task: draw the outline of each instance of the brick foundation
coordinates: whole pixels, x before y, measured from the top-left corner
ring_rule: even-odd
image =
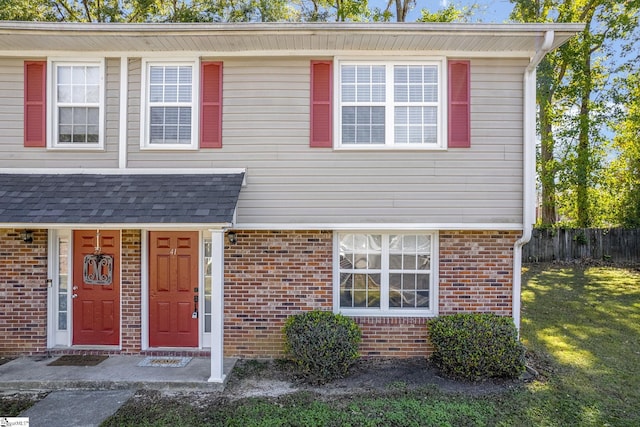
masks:
[[[20,234],[24,230],[0,229],[0,354],[7,356],[36,354],[46,351],[47,343],[47,234],[47,230],[33,230],[33,243],[25,243]]]
[[[427,337],[426,318],[399,318],[359,317],[355,319],[362,332],[362,341],[360,347],[360,354],[364,357],[392,357],[405,358],[426,356],[431,350]]]

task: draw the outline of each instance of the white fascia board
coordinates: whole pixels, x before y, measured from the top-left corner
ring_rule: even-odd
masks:
[[[584,24],[564,23],[560,24],[548,23],[509,24],[489,23],[354,23],[345,22],[337,23],[289,23],[285,22],[263,23],[110,23],[61,23],[17,21],[0,22],[0,34],[19,32],[26,34],[40,33],[42,31],[65,34],[74,33],[92,33],[96,35],[118,33],[133,35],[143,35],[160,31],[174,35],[190,35],[204,33],[215,35],[225,35],[241,33],[258,34],[262,33],[293,34],[312,34],[320,32],[333,32],[354,33],[371,32],[391,34],[422,33],[444,34],[467,33],[473,34],[484,33],[509,34],[538,33],[547,29],[574,32],[584,29]]]
[[[195,231],[199,230],[232,229],[237,231],[244,230],[327,230],[394,231],[404,230],[411,231],[456,231],[461,230],[476,231],[480,230],[491,231],[523,231],[523,224],[497,223],[435,223],[429,224],[407,223],[360,223],[322,224],[318,223],[308,224],[298,224],[276,223],[264,224],[202,223],[187,224],[179,223],[163,223],[159,224],[147,223],[103,223],[99,224],[71,223],[0,223],[0,228],[63,229],[135,229],[158,230],[190,230]]]
[[[455,230],[476,230],[499,231],[523,231],[523,224],[509,223],[431,223],[427,224],[423,223],[320,223],[299,224],[281,223],[238,223],[232,228],[235,230],[371,230],[382,231],[387,230],[391,231],[406,230],[440,231]]]
[[[231,58],[290,57],[333,57],[337,55],[351,57],[372,55],[372,51],[352,50],[255,50],[222,52],[218,51],[198,51],[190,52],[189,57],[196,55],[201,58],[213,57],[219,59]],[[536,53],[528,50],[518,51],[476,51],[454,50],[429,50],[425,51],[415,50],[396,51],[390,50],[380,50],[374,52],[377,57],[422,56],[439,56],[467,58],[473,59],[478,58],[496,58],[500,59],[523,58],[529,58]],[[169,51],[157,52],[129,51],[101,51],[87,54],[91,56],[104,58],[121,57],[153,59],[171,57],[180,58],[185,57],[185,51],[179,51],[173,52]],[[18,54],[14,51],[0,51],[0,57],[18,55],[24,58],[45,58],[51,56],[52,51],[48,50],[22,52]],[[78,51],[62,52],[55,51],[55,55],[78,55]]]

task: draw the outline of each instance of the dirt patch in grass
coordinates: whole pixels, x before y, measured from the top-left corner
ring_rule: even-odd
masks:
[[[328,396],[349,394],[380,393],[402,390],[413,390],[423,388],[435,388],[444,392],[476,396],[499,393],[512,388],[529,379],[530,374],[524,374],[522,378],[517,380],[489,380],[477,382],[468,382],[452,380],[442,377],[436,368],[427,362],[424,358],[402,359],[362,359],[352,368],[349,376],[323,385],[312,385],[305,383],[302,378],[297,376],[295,367],[291,362],[283,360],[267,361],[239,360],[226,388],[226,395],[231,398],[239,399],[249,397],[275,397],[299,391],[311,392],[323,396]]]
[[[529,373],[518,380],[494,380],[478,382],[467,382],[450,380],[439,375],[438,371],[424,359],[363,359],[353,367],[349,376],[323,385],[310,385],[297,375],[292,362],[281,360],[240,360],[236,365],[223,392],[182,391],[139,391],[112,417],[104,422],[103,426],[125,426],[140,423],[151,425],[164,425],[169,422],[182,425],[225,425],[232,420],[238,425],[255,425],[256,420],[269,419],[272,423],[267,425],[341,425],[341,417],[351,418],[355,406],[366,412],[368,405],[394,405],[398,398],[402,405],[444,405],[443,416],[450,410],[455,412],[458,405],[470,405],[464,399],[469,398],[474,406],[481,403],[484,396],[499,396],[523,385],[530,377]],[[324,422],[314,417],[328,417]],[[364,425],[350,420],[351,425]],[[426,425],[441,425],[437,422]],[[452,425],[467,425],[456,423]]]
[[[32,392],[0,392],[0,417],[15,417],[32,406],[37,402],[45,397],[49,393],[44,391],[36,391]]]
[[[436,368],[422,358],[406,359],[361,359],[352,369],[348,377],[320,385],[307,384],[303,378],[297,375],[295,367],[292,362],[285,360],[238,360],[224,391],[216,392],[163,391],[159,392],[139,391],[127,405],[131,405],[145,407],[162,396],[173,404],[187,404],[193,407],[203,407],[217,401],[231,402],[251,398],[283,398],[300,393],[313,395],[319,400],[328,401],[347,396],[382,396],[421,390],[432,390],[452,394],[476,397],[491,394],[499,394],[515,388],[532,379],[532,375],[528,371],[517,380],[502,380],[498,379],[473,382],[458,381],[442,377]]]

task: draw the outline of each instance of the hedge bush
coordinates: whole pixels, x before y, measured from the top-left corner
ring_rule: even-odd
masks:
[[[511,318],[485,313],[461,313],[432,319],[427,322],[431,342],[435,349],[430,359],[445,375],[455,378],[473,380],[492,378],[516,378],[525,370],[525,349],[523,345],[518,339],[517,330]]]
[[[350,367],[359,359],[358,346],[361,340],[361,333],[360,329],[353,319],[332,312],[316,310],[288,317],[284,327],[285,345],[286,351],[291,358],[295,362],[301,373],[309,382],[324,383],[337,378],[341,378],[347,375]]]

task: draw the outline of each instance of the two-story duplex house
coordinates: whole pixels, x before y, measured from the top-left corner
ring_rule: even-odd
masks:
[[[0,352],[7,354],[70,353],[211,355],[211,381],[223,381],[222,356],[277,357],[283,353],[282,326],[288,315],[311,309],[333,310],[355,318],[363,332],[362,354],[392,357],[425,356],[430,350],[425,323],[428,317],[464,311],[491,312],[520,319],[520,253],[533,224],[535,140],[535,69],[542,57],[581,29],[581,25],[375,24],[92,24],[1,22],[0,33]]]

